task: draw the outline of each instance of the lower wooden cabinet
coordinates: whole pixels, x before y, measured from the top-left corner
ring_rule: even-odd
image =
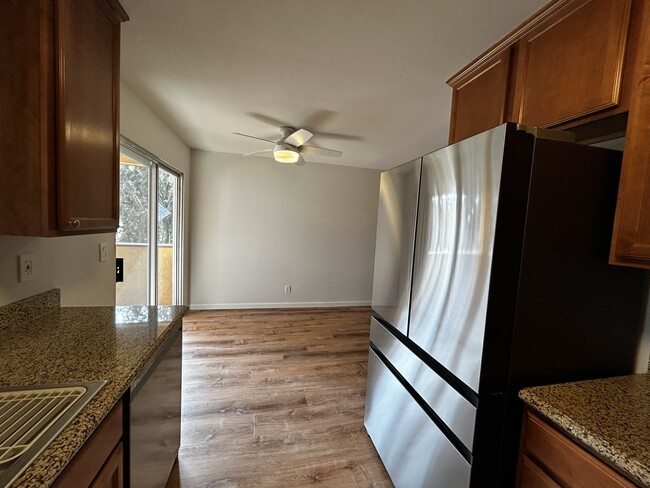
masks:
[[[121,441],[115,448],[113,452],[101,469],[91,486],[91,488],[122,488],[124,484],[124,460],[123,445]]]
[[[530,488],[560,488],[562,487],[551,478],[538,466],[525,455],[522,455],[519,463],[518,486]]]
[[[633,488],[637,486],[625,478],[530,411],[526,411],[524,420],[516,486],[522,488]]]
[[[72,487],[79,488],[89,487],[96,488],[121,488],[124,482],[122,432],[123,434],[123,411],[122,400],[120,400],[106,417],[57,479],[53,486],[57,488],[68,488]]]

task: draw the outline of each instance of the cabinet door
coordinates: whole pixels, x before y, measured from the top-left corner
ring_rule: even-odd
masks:
[[[108,459],[99,472],[96,478],[91,485],[90,488],[122,488],[124,483],[123,456],[123,445],[121,441],[113,451]]]
[[[528,32],[518,43],[518,70],[516,84],[518,92],[515,96],[517,102],[518,122],[531,126],[548,127],[579,117],[615,106],[619,103],[628,29],[630,21],[631,0],[573,0],[537,27]]]
[[[57,83],[57,154],[58,226],[60,231],[116,231],[118,224],[119,134],[118,123],[119,51],[119,20],[109,15],[110,9],[102,5],[103,1],[73,0],[56,0],[55,23]]]
[[[104,466],[113,456],[116,446],[121,443],[124,419],[122,401],[120,400],[97,428],[54,482],[54,488],[82,487],[93,486],[92,484],[104,470]],[[123,477],[121,469],[119,473]]]
[[[510,58],[511,50],[508,49],[499,53],[470,71],[465,71],[461,77],[447,81],[453,87],[452,104],[452,111],[449,142],[451,144],[506,122],[506,114],[508,98],[508,86],[510,70]]]
[[[527,410],[525,414],[524,425],[524,432],[521,448],[521,455],[532,460],[561,486],[567,488],[635,488],[634,484],[613,470],[608,466],[541,419]],[[538,483],[522,484],[526,480],[538,482],[540,476],[529,478],[531,466],[520,463],[519,484],[520,488],[543,486]],[[550,487],[555,485],[546,484]]]
[[[642,37],[642,46],[639,72],[635,78],[637,83],[632,92],[632,103],[630,107],[618,202],[610,259],[612,264],[623,264],[646,268],[650,268],[650,145],[650,134],[650,14],[646,14],[646,21]]]
[[[53,4],[49,2],[19,1],[3,1],[0,7],[0,64],[3,68],[0,77],[0,180],[2,184],[0,192],[0,235],[27,235],[36,236],[46,234],[56,225],[55,197],[55,169],[53,164],[55,150],[52,136],[54,129],[54,95],[50,90],[54,72],[54,65],[52,61],[52,40]]]
[[[561,488],[561,486],[554,481],[538,466],[525,455],[520,457],[517,485],[516,483],[517,488]]]

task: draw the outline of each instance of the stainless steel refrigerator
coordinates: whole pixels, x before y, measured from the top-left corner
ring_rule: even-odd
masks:
[[[644,274],[638,270],[607,265],[620,168],[620,154],[612,151],[535,137],[511,124],[503,125],[381,174],[365,425],[394,484],[399,488],[509,487],[514,483],[522,408],[516,393],[526,386],[632,373],[642,331],[641,315]]]

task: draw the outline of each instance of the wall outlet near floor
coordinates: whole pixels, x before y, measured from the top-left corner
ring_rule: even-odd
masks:
[[[284,288],[284,293],[286,294],[290,294],[291,292],[291,285],[285,285]]]
[[[19,282],[31,281],[35,279],[35,254],[22,254],[18,256],[19,266]]]
[[[99,260],[100,262],[104,262],[108,260],[108,244],[107,242],[103,242],[99,244]]]

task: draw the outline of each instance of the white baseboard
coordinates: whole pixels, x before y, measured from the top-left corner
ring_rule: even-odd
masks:
[[[339,302],[287,302],[265,303],[229,303],[207,304],[190,304],[190,310],[207,310],[230,309],[252,309],[275,308],[314,308],[347,307],[370,306],[371,301],[341,301]]]

